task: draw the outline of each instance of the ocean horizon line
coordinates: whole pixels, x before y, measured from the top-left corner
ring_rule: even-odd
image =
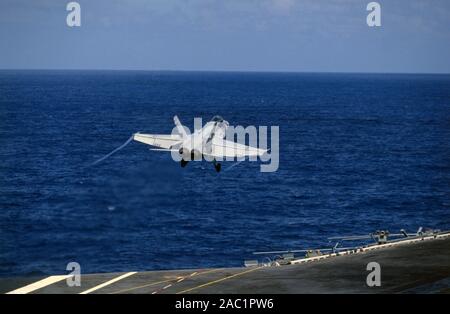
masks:
[[[166,73],[223,73],[262,74],[355,74],[378,75],[439,75],[443,76],[450,75],[450,72],[377,72],[351,71],[294,71],[272,70],[200,70],[190,70],[182,69],[178,70],[162,69],[102,69],[100,68],[96,69],[82,68],[78,69],[70,68],[65,69],[61,68],[60,69],[54,68],[0,68],[0,72],[16,71],[31,72],[36,72],[40,71],[45,72],[143,72]]]

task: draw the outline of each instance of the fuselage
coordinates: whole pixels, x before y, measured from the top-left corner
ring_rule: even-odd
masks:
[[[212,150],[212,144],[214,139],[223,139],[226,134],[226,130],[230,124],[219,116],[215,116],[212,120],[207,123],[202,129],[196,130],[191,134],[186,137],[180,147],[179,152],[183,155],[183,159],[188,160],[201,160],[204,154],[210,154]]]

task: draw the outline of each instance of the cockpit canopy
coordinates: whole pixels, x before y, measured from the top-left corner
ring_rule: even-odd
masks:
[[[211,121],[216,122],[223,122],[224,120],[221,116],[217,115],[213,117]]]
[[[209,123],[209,124],[214,125],[215,131],[213,132],[218,133],[220,129],[221,131],[222,129],[223,136],[221,137],[225,136],[224,131],[229,127],[229,123],[220,116],[218,115],[217,115],[212,118],[212,119]]]

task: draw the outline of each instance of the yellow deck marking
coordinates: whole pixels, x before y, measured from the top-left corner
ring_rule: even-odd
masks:
[[[110,293],[111,294],[117,294],[134,290],[152,286],[163,283],[164,283],[176,280],[174,279],[166,279],[168,280],[157,281],[159,282],[154,282],[147,284],[135,287],[125,289],[117,291]],[[208,273],[219,270],[221,269],[212,269],[214,270],[210,270],[203,272],[197,273],[196,271],[195,275],[199,275]],[[179,275],[176,279],[180,280],[181,282],[180,277]],[[154,291],[152,294],[156,293],[158,291]],[[189,276],[186,276],[182,278],[184,279]],[[193,276],[192,273],[190,276]]]
[[[157,281],[159,282],[154,282],[140,286],[129,288],[113,292],[109,293],[112,294],[117,294],[130,291],[147,287],[159,284],[168,282],[174,280],[172,279],[166,279],[168,280]]]
[[[177,294],[181,294],[187,292],[204,287],[220,282],[221,282],[228,279],[242,275],[262,268],[265,266],[262,266],[248,270],[229,276],[219,279],[197,286],[175,293]]]
[[[121,280],[135,274],[137,272],[129,272],[106,282],[102,284],[96,286],[80,293],[81,294],[86,294],[90,293],[94,291],[102,288],[109,285]]]

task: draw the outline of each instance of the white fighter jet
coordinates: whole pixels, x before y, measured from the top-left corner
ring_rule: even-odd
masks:
[[[177,116],[174,116],[174,121],[178,134],[160,135],[162,134],[147,134],[137,133],[133,135],[133,140],[157,147],[150,150],[174,152],[178,154],[181,159],[181,167],[185,167],[190,160],[202,160],[203,158],[214,163],[215,169],[218,173],[221,169],[220,161],[227,159],[234,158],[242,160],[243,158],[252,156],[256,157],[264,155],[267,150],[249,146],[230,141],[225,139],[226,130],[230,124],[221,117],[217,115],[201,129],[188,135]]]

